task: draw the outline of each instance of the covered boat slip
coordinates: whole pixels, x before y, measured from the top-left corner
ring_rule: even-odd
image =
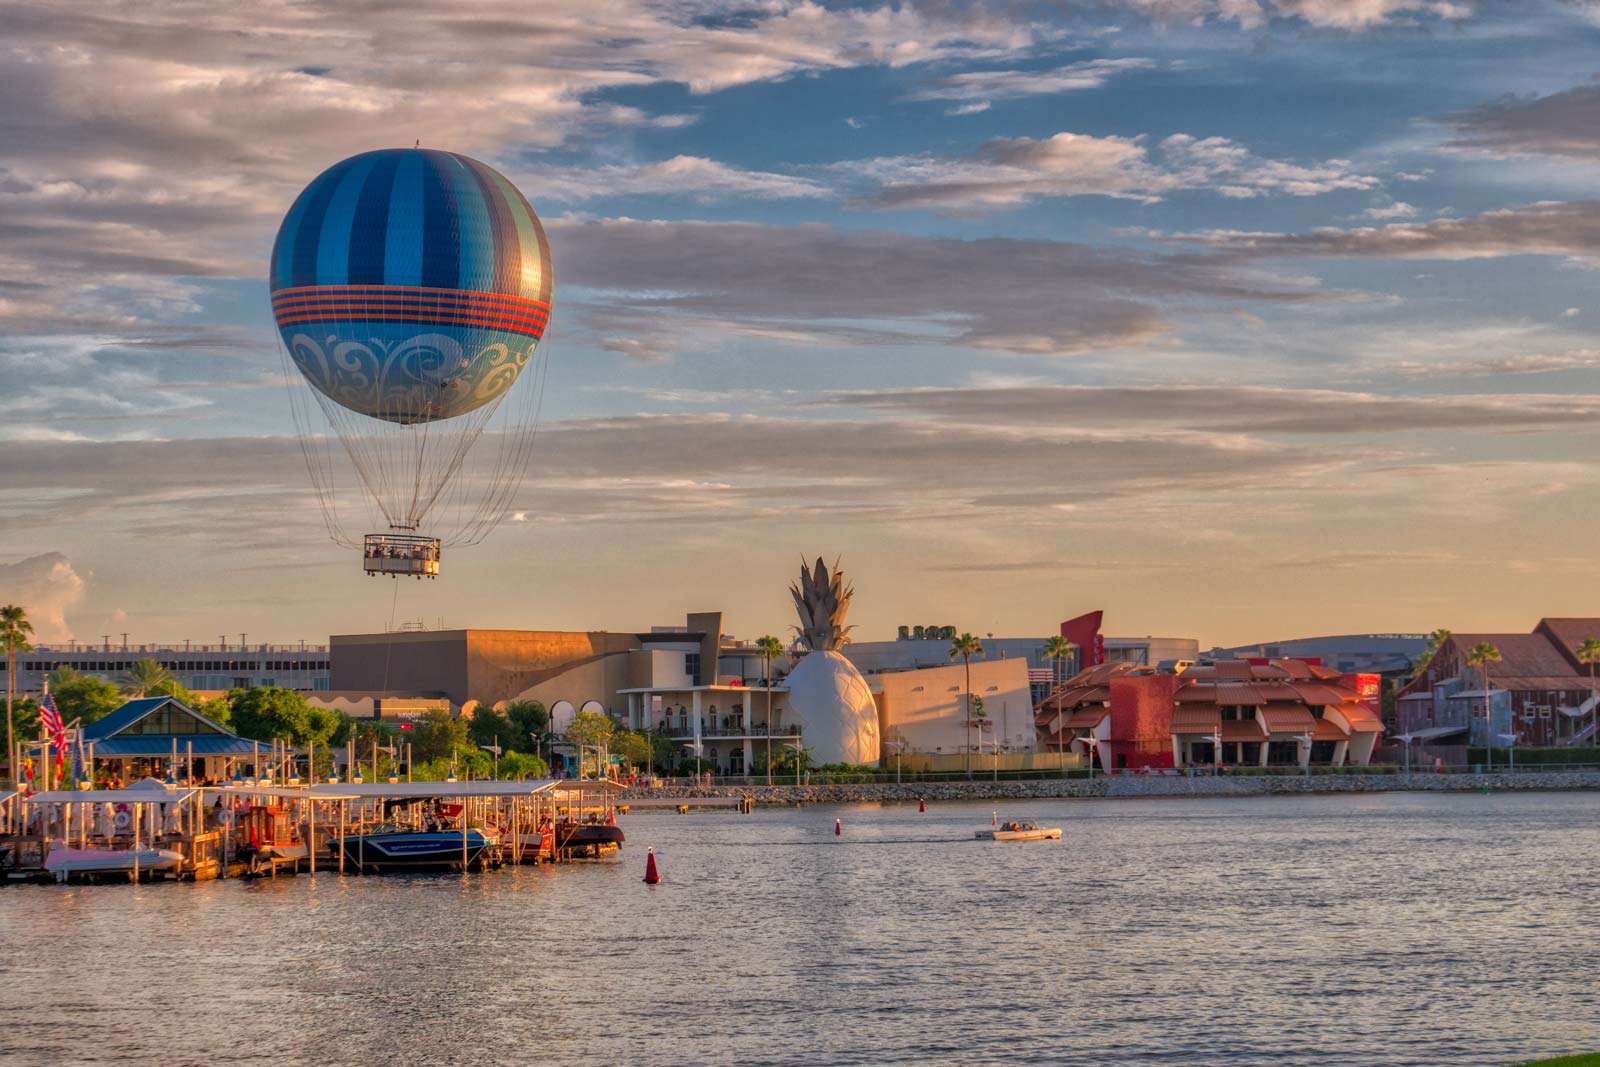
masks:
[[[13,851],[8,864],[13,872],[26,876],[46,872],[60,880],[70,877],[128,876],[135,880],[158,873],[192,879],[215,877],[220,871],[222,856],[218,834],[209,827],[199,789],[168,787],[158,782],[148,781],[118,790],[52,790],[20,798],[21,820],[11,837]]]
[[[167,848],[183,856],[172,876],[200,878],[320,868],[349,872],[381,868],[366,846],[383,834],[427,835],[461,842],[460,863],[451,854],[449,864],[470,869],[596,855],[620,845],[623,833],[615,826],[616,799],[623,787],[608,780],[549,779],[533,781],[497,781],[333,783],[305,786],[237,781],[217,786],[177,787],[151,780],[119,790],[50,791],[25,797],[15,792],[0,797],[0,866],[13,876],[42,878],[50,849],[128,853]],[[80,871],[117,865],[111,855],[72,856]]]

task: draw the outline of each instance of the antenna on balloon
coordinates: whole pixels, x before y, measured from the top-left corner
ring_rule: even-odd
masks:
[[[414,144],[414,149],[420,149],[420,139],[417,139]]]

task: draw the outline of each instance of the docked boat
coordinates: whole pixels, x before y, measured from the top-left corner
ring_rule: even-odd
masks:
[[[75,875],[102,874],[176,869],[182,864],[184,857],[177,851],[154,848],[120,849],[84,849],[56,846],[51,848],[45,860],[45,870],[60,879]]]
[[[563,820],[555,825],[555,843],[562,849],[576,855],[597,855],[619,849],[626,839],[620,827],[610,823],[575,823]]]
[[[415,830],[389,825],[381,825],[363,834],[347,837],[344,842],[345,860],[359,871],[369,872],[478,869],[496,863],[499,850],[498,840],[478,830]]]
[[[1053,840],[1062,838],[1062,831],[1058,828],[1042,828],[1035,820],[1010,820],[1001,823],[995,828],[976,831],[974,836],[979,839],[989,839],[997,841],[1020,841]]]

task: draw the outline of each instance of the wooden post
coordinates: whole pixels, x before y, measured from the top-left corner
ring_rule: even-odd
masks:
[[[315,801],[312,797],[307,797],[308,821],[307,841],[309,865],[309,873],[315,875],[316,869],[315,816],[316,818]]]
[[[343,875],[345,868],[345,851],[346,825],[348,814],[347,801],[341,799],[339,803],[339,832],[338,836],[339,856],[339,873]]]

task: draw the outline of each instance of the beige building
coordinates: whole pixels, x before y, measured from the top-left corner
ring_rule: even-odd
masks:
[[[968,729],[964,703],[965,671],[962,664],[879,674],[869,677],[879,703],[885,756],[892,758],[898,748],[902,755],[945,755],[973,751],[1011,753],[1026,753],[1038,750],[1027,660],[1018,658],[981,661],[971,663],[971,690],[976,701],[981,701],[982,720],[988,724]]]
[[[559,704],[579,708],[595,704],[618,718],[626,712],[625,690],[661,684],[714,684],[722,638],[720,612],[690,614],[682,628],[659,628],[643,633],[593,631],[585,632],[465,629],[333,636],[330,643],[331,690],[385,698],[390,694],[440,694],[456,708],[475,702],[497,706],[518,700],[537,700],[556,713]]]

